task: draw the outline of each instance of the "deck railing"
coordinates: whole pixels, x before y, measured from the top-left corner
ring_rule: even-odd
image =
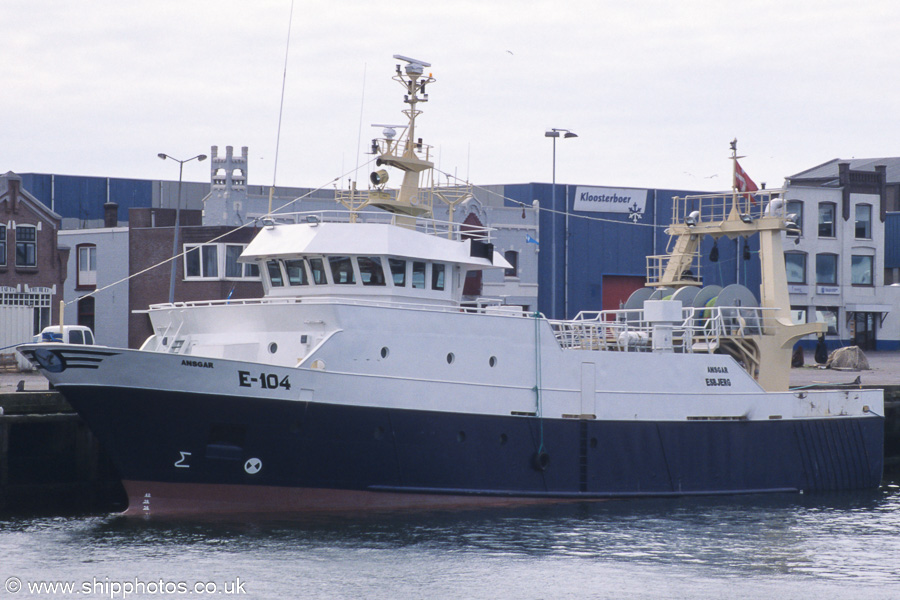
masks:
[[[416,231],[430,235],[458,240],[470,238],[487,242],[491,242],[491,235],[495,228],[454,222],[430,218],[418,218],[416,224]],[[286,213],[278,213],[262,219],[264,225],[271,224],[276,226],[281,224],[326,223],[351,223],[350,211],[340,210],[320,210],[313,211]],[[397,216],[376,209],[356,212],[356,223],[396,224]]]
[[[723,307],[701,308],[688,307],[683,309],[681,321],[670,323],[652,322],[645,320],[642,310],[593,311],[580,313],[572,320],[549,321],[561,347],[565,349],[578,349],[602,351],[637,351],[670,350],[677,352],[712,352],[719,347],[725,339],[764,334],[767,329],[767,321],[774,318],[774,309],[765,309],[757,307]]]
[[[699,352],[714,352],[726,340],[767,333],[775,317],[774,310],[757,307],[718,307],[705,308],[685,307],[682,312],[680,321],[669,323],[647,321],[642,310],[589,311],[581,312],[572,320],[548,320],[560,348],[599,351],[630,351],[634,352],[669,351],[688,353]],[[475,302],[458,305],[442,305],[397,301],[390,302],[358,298],[324,296],[297,298],[270,298],[181,302],[151,305],[145,313],[161,310],[202,307],[301,304],[337,304],[387,308],[397,308],[452,313],[460,312],[513,318],[544,319],[542,314],[523,310],[521,307],[504,305],[493,299],[480,298]]]

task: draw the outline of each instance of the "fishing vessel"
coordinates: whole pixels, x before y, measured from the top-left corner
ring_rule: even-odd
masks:
[[[425,62],[396,55],[408,121],[399,138],[391,125],[372,143],[377,165],[369,191],[351,189],[337,196],[348,210],[267,218],[240,260],[258,264],[265,294],[259,299],[166,303],[146,309],[154,332],[138,350],[48,342],[20,347],[87,422],[117,465],[129,498],[128,514],[349,510],[480,506],[629,497],[824,491],[878,487],[883,458],[883,394],[876,390],[789,390],[790,349],[798,338],[824,331],[821,323],[791,323],[781,236],[792,225],[779,190],[675,198],[670,228],[670,252],[648,258],[647,287],[637,291],[620,311],[581,312],[572,320],[551,320],[538,313],[487,301],[464,302],[463,287],[467,273],[510,266],[492,246],[490,228],[453,223],[452,208],[465,196],[433,188],[431,150],[416,134],[416,120],[432,79]],[[759,299],[743,286],[703,286],[698,252],[703,237],[759,236],[762,280]],[[435,199],[451,206],[449,221],[434,219]],[[403,174],[399,191],[387,188],[390,171]]]

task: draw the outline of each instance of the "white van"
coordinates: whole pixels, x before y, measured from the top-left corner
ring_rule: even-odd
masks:
[[[34,339],[35,342],[58,342],[82,345],[94,345],[94,338],[91,329],[85,326],[71,325],[64,325],[61,333],[59,325],[45,327]]]

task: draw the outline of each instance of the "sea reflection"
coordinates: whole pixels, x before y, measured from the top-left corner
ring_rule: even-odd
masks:
[[[861,570],[880,578],[878,564],[884,565],[882,576],[896,578],[896,565],[882,560],[885,556],[899,556],[900,490],[895,486],[872,492],[855,493],[613,501],[471,511],[281,517],[249,516],[195,520],[145,520],[120,517],[97,518],[75,532],[72,541],[100,548],[157,548],[175,545],[185,549],[252,551],[264,548],[270,553],[331,549],[344,551],[410,549],[425,553],[476,554],[483,557],[564,557],[643,564],[704,565],[746,573],[807,573],[819,576],[856,577]]]
[[[295,518],[248,516],[184,520],[139,519],[116,516],[26,517],[0,519],[0,551],[7,569],[36,574],[64,573],[86,577],[100,569],[106,577],[122,573],[171,573],[183,578],[200,573],[223,580],[238,575],[252,579],[261,596],[279,597],[289,586],[317,584],[294,596],[347,595],[394,597],[422,589],[411,597],[452,595],[465,577],[471,597],[573,597],[602,580],[604,594],[658,597],[685,590],[724,597],[750,597],[786,589],[794,596],[838,595],[850,589],[872,596],[900,584],[900,490],[892,480],[880,490],[861,493],[623,500],[469,511],[300,516]],[[751,590],[742,595],[733,593],[731,581],[752,582]],[[533,587],[552,584],[559,595],[529,594]]]

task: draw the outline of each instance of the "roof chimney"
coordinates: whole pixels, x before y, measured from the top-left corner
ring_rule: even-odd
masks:
[[[4,177],[7,181],[7,185],[10,204],[10,211],[14,213],[17,212],[17,206],[20,193],[22,180],[20,176],[9,170]]]
[[[118,225],[118,204],[114,202],[108,202],[103,204],[104,212],[104,227],[108,228],[117,227]]]

